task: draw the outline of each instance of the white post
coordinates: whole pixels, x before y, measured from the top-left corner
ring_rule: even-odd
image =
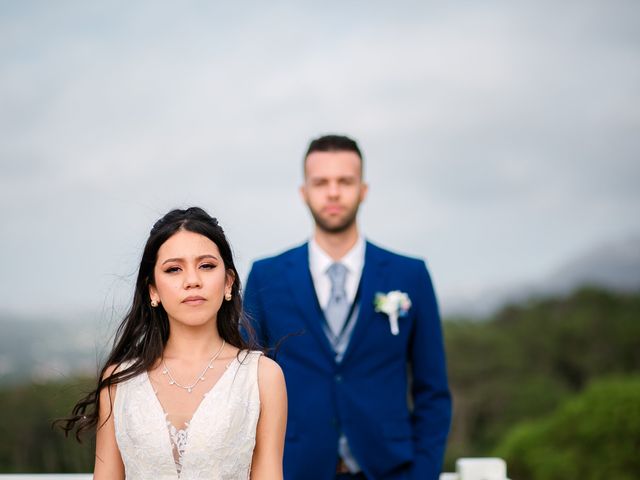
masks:
[[[504,460],[500,458],[462,458],[457,460],[456,465],[456,470],[461,480],[508,480],[506,474],[506,464]]]
[[[456,465],[456,473],[441,473],[438,480],[509,480],[506,476],[506,465],[505,461],[499,458],[462,458],[457,460]]]

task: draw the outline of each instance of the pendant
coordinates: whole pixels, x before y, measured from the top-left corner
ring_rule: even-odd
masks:
[[[190,393],[192,392],[192,388],[190,387],[187,388],[189,394]]]

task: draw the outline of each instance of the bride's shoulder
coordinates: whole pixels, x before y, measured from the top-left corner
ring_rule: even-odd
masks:
[[[102,375],[102,380],[106,380],[115,375],[117,373],[120,378],[115,382],[119,384],[130,381],[141,376],[142,373],[146,373],[146,369],[141,372],[136,372],[136,360],[125,360],[118,363],[110,364],[106,367]]]
[[[257,362],[260,358],[264,356],[262,351],[256,350],[242,349],[237,349],[234,355],[238,360],[241,364],[249,362]]]
[[[121,372],[125,370],[130,367],[130,362],[127,361],[119,363],[115,363],[107,365],[102,375],[102,379],[105,380],[111,377],[115,374]]]
[[[237,358],[240,364],[257,364],[259,380],[262,380],[263,376],[267,380],[272,377],[276,377],[279,375],[283,375],[280,366],[273,360],[265,355],[264,352],[257,350],[239,350],[237,353]]]
[[[273,360],[265,355],[259,355],[257,379],[260,401],[262,405],[263,411],[270,411],[269,416],[276,418],[282,417],[286,418],[286,411],[287,399],[285,379],[281,367]]]
[[[284,375],[282,370],[278,363],[260,352],[251,352],[258,354],[259,361],[258,366],[258,381],[262,384],[276,385],[280,383],[284,384]]]

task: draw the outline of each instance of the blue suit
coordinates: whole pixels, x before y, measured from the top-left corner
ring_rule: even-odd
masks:
[[[272,347],[280,343],[276,358],[283,370],[287,385],[289,406],[284,459],[285,480],[333,480],[338,459],[337,446],[341,431],[346,435],[352,453],[368,479],[390,479],[436,480],[439,474],[451,417],[451,402],[447,382],[445,360],[438,309],[431,281],[424,262],[389,252],[367,242],[359,296],[359,311],[350,342],[341,362],[336,364],[335,354],[323,330],[323,313],[318,303],[309,269],[307,244],[254,263],[246,284],[245,309],[253,323],[261,345]],[[393,289],[409,294],[412,305],[407,315],[399,319],[399,335],[391,335],[387,314],[375,312],[373,301],[377,292],[387,293]],[[408,391],[411,397],[412,409],[408,404]]]

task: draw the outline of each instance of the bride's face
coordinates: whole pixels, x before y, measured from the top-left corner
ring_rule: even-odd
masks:
[[[215,324],[218,312],[224,300],[225,293],[230,292],[234,280],[233,275],[227,272],[217,245],[207,237],[197,233],[181,230],[168,239],[159,249],[154,270],[155,284],[149,287],[150,298],[160,303],[167,313],[171,324],[178,323],[190,326],[199,326],[209,323]]]

